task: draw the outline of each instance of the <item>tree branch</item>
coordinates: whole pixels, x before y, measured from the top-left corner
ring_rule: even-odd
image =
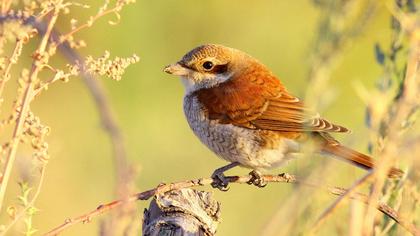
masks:
[[[64,223],[44,234],[44,236],[51,236],[56,235],[68,228],[76,224],[90,222],[95,217],[103,214],[126,203],[130,203],[139,200],[147,200],[156,195],[165,193],[174,190],[202,186],[209,186],[213,182],[213,178],[200,178],[198,179],[183,181],[167,184],[162,184],[155,188],[142,192],[134,194],[125,199],[117,200],[104,204],[98,206],[95,210],[71,219],[66,219]],[[265,182],[276,183],[293,183],[322,189],[331,194],[339,196],[346,194],[348,190],[340,187],[330,187],[302,180],[293,175],[284,173],[279,175],[265,175],[261,177]],[[389,217],[404,228],[413,235],[418,236],[420,235],[420,230],[407,219],[385,203],[378,203],[376,206],[377,210]],[[252,177],[248,175],[244,176],[228,176],[226,177],[229,183],[236,183],[241,184],[248,183]],[[366,204],[368,200],[367,195],[360,193],[354,193],[349,196],[349,198],[358,200]]]

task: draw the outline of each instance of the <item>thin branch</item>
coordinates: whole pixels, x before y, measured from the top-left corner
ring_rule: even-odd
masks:
[[[17,63],[18,58],[20,55],[21,54],[24,41],[21,39],[17,39],[16,42],[14,49],[8,61],[7,67],[6,67],[2,76],[2,78],[0,78],[0,108],[2,104],[2,94],[6,83],[10,78],[10,73],[12,66],[13,65]]]
[[[117,181],[115,191],[118,198],[124,198],[126,194],[134,190],[130,187],[134,182],[134,171],[128,161],[127,156],[124,138],[108,99],[106,93],[105,89],[100,80],[95,79],[91,74],[82,71],[81,76],[84,82],[95,102],[102,125],[105,131],[109,136],[112,144],[116,169],[116,174]],[[50,41],[55,42],[52,46],[56,47],[71,64],[79,63],[83,64],[84,59],[79,55],[77,51],[73,49],[67,41],[59,41],[69,36],[63,36],[54,28],[51,33]],[[24,24],[33,26],[38,31],[40,36],[44,36],[47,32],[48,26],[47,22],[42,21],[38,21],[33,17],[24,18]],[[60,79],[57,77],[52,78],[39,88],[35,88],[32,97],[37,95],[46,87]],[[14,14],[0,16],[0,21],[17,18]],[[113,8],[102,13],[101,16],[109,14],[111,10],[117,10]],[[78,31],[88,26],[85,24],[80,26],[77,30]],[[72,31],[66,35],[75,34],[76,30]],[[93,20],[96,21],[98,17],[93,17]]]
[[[363,185],[366,181],[370,179],[373,173],[371,170],[369,173],[368,173],[357,181],[338,198],[327,208],[324,211],[316,221],[314,225],[310,231],[311,233],[315,233],[319,228],[326,220],[329,216],[331,216],[334,211],[343,203],[346,198],[351,198],[352,194],[356,192],[359,187]]]
[[[81,76],[94,101],[104,130],[109,135],[113,150],[113,160],[115,164],[115,172],[116,180],[115,193],[117,198],[127,198],[129,193],[134,191],[135,172],[127,157],[126,147],[123,134],[122,133],[110,104],[106,91],[101,81],[96,79],[89,73],[82,70],[81,72]],[[68,42],[63,43],[58,45],[58,49],[70,63],[78,63],[83,64],[84,59],[72,48]],[[61,37],[59,31],[53,31],[53,38],[57,39]],[[129,207],[123,212],[130,212]],[[131,212],[135,212],[133,208]],[[114,217],[110,220],[113,221]]]
[[[90,74],[82,71],[81,77],[82,77],[97,106],[99,115],[101,119],[101,122],[105,130],[109,135],[113,146],[117,169],[117,175],[122,176],[122,173],[128,173],[128,172],[125,166],[129,166],[127,162],[125,144],[121,130],[112,110],[103,85]],[[63,36],[56,29],[52,29],[48,34],[51,34],[50,41],[54,42],[52,46],[58,49],[70,63],[78,63],[83,64],[84,59],[73,49],[67,41],[62,41],[67,38],[71,35],[80,30],[90,26],[88,23],[82,25]],[[31,16],[32,17],[25,18],[23,24],[30,25],[36,29],[42,37],[47,34],[48,24],[44,22],[37,21],[35,17]],[[47,86],[59,80],[58,78],[52,78],[41,87],[34,90],[35,95],[40,93]],[[95,21],[99,18],[119,9],[120,5],[96,15],[91,20]],[[10,15],[0,15],[0,23],[8,19],[20,18],[17,16],[12,14]]]
[[[45,234],[43,236],[50,236],[57,235],[67,228],[79,223],[88,223],[94,218],[126,203],[134,202],[138,200],[147,200],[156,195],[165,193],[174,190],[178,190],[184,188],[188,188],[200,186],[209,186],[213,182],[213,178],[201,178],[193,180],[183,181],[168,184],[162,184],[155,188],[142,192],[134,194],[127,198],[122,200],[117,200],[98,206],[95,210],[71,219],[66,219],[64,223],[58,226]],[[345,194],[348,190],[338,187],[329,187],[314,183],[303,181],[292,175],[284,173],[279,175],[266,175],[262,176],[263,181],[274,183],[294,183],[323,189],[333,195],[341,196]],[[378,203],[377,210],[378,210],[392,219],[399,224],[413,235],[417,236],[420,235],[420,230],[408,220],[402,216],[396,211],[384,203]],[[237,183],[241,184],[248,183],[252,177],[248,175],[246,176],[228,176],[226,177],[229,183]],[[358,200],[366,204],[368,199],[367,195],[360,193],[355,193],[350,196],[350,198]]]
[[[41,92],[45,90],[54,83],[60,80],[63,80],[63,74],[58,74],[57,71],[52,68],[50,68],[52,71],[56,73],[53,77],[36,87],[34,88],[33,97],[34,98],[40,94]]]
[[[0,179],[0,212],[3,205],[4,198],[11,173],[15,158],[20,138],[23,131],[23,125],[29,110],[30,103],[32,100],[34,88],[34,84],[42,67],[40,65],[40,60],[43,56],[45,58],[43,60],[47,61],[49,56],[45,56],[45,54],[50,36],[59,14],[60,8],[57,4],[49,22],[45,33],[42,38],[33,61],[32,66],[27,84],[25,89],[24,94],[21,100],[20,109],[19,113],[13,133],[11,145],[6,154],[5,162],[4,167],[2,173],[3,175]]]
[[[114,155],[114,159],[116,167],[117,186],[128,186],[133,180],[133,171],[128,162],[124,138],[108,99],[105,89],[102,83],[94,78],[91,73],[84,72],[84,67],[82,67],[81,76],[84,82],[95,102],[102,125],[105,131],[109,136],[112,144]],[[63,37],[57,30],[53,30],[51,39],[57,43],[57,50],[72,64],[78,63],[84,65],[84,58],[79,55],[78,52],[73,49],[67,41],[62,42],[60,41]],[[128,192],[127,187],[121,187],[122,188],[115,191],[120,198],[123,192],[124,193]],[[35,24],[34,27],[41,31],[45,27],[40,24]],[[46,83],[50,84],[56,81],[51,80]],[[106,15],[108,11],[105,11],[101,16]],[[96,20],[97,16],[92,19]],[[115,10],[113,7],[111,10]],[[42,88],[39,89],[41,92]]]
[[[99,13],[88,20],[89,21],[81,25],[67,33],[60,37],[60,38],[57,44],[55,45],[57,46],[65,42],[74,34],[80,31],[85,28],[91,27],[96,20],[102,17],[111,13],[115,13],[120,7],[119,6],[115,6],[115,7],[104,11]]]
[[[123,173],[128,173],[132,171],[127,171],[128,165],[125,144],[122,133],[111,107],[104,88],[100,81],[95,79],[91,74],[82,71],[81,76],[93,98],[97,107],[101,122],[105,130],[109,135],[113,146],[118,176],[123,176]],[[52,46],[55,46],[71,64],[78,63],[83,64],[84,60],[70,45],[67,41],[59,41],[69,36],[62,36],[62,34],[55,29],[53,29],[48,33],[51,34],[50,41],[55,42]],[[46,35],[48,28],[48,24],[45,22],[36,21],[35,17],[29,17],[24,20],[24,24],[33,26],[39,33],[42,36]],[[34,89],[34,96],[40,93],[45,87],[50,85],[60,79],[55,77],[49,80],[42,86]],[[19,18],[14,15],[5,15],[0,17],[0,22],[9,19]],[[118,9],[117,6],[102,13],[101,16],[104,16],[110,13],[109,11]],[[77,31],[85,28],[84,24],[79,27]],[[95,21],[98,15],[92,18]],[[122,178],[125,183],[126,179]]]

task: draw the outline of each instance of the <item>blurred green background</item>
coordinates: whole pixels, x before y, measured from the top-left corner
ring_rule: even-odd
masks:
[[[87,42],[88,47],[81,50],[82,54],[97,57],[109,50],[112,56],[128,56],[136,52],[142,60],[129,68],[121,81],[117,82],[102,78],[125,137],[130,160],[138,169],[137,185],[139,190],[149,189],[162,182],[170,182],[207,176],[216,168],[226,164],[203,146],[189,129],[182,110],[183,88],[179,80],[162,72],[164,66],[177,60],[185,53],[194,47],[204,43],[216,43],[240,49],[259,59],[273,70],[294,95],[303,96],[306,90],[308,70],[310,66],[309,53],[316,37],[320,12],[310,0],[285,1],[273,0],[257,1],[248,0],[236,1],[215,0],[211,1],[183,0],[141,0],[123,9],[120,23],[116,26],[109,26],[106,21],[115,19],[111,16],[98,21],[93,27],[76,35]],[[52,130],[49,139],[51,158],[48,166],[44,187],[36,205],[40,210],[35,219],[35,227],[43,232],[63,222],[66,218],[76,216],[114,198],[114,173],[112,151],[108,137],[101,127],[96,108],[83,82],[78,78],[72,78],[69,83],[56,83],[33,104],[33,109]],[[336,137],[345,143],[366,153],[367,130],[363,125],[365,105],[357,95],[354,86],[355,80],[371,89],[382,70],[374,60],[373,46],[376,42],[385,43],[389,36],[389,12],[382,4],[364,32],[345,48],[338,66],[334,69],[328,90],[334,92],[335,98],[322,115],[353,130],[353,134]],[[303,213],[298,210],[303,201],[292,203],[287,200],[298,187],[288,184],[272,184],[263,189],[246,186],[233,185],[228,192],[213,191],[222,205],[222,222],[219,227],[218,235],[261,235],[269,226],[279,230],[291,215],[290,210],[296,210],[293,215],[314,220],[334,198],[324,193],[301,192],[307,202],[319,196],[318,205]],[[345,186],[364,172],[342,162],[331,161],[327,183]],[[315,166],[326,162],[325,158],[315,156],[309,160],[297,160],[276,172],[280,173],[285,171],[303,176],[311,174],[306,162],[311,162]],[[58,23],[67,30],[69,18],[78,18],[81,23],[95,13],[102,2],[92,0],[90,9],[72,8],[72,16],[64,16]],[[63,235],[97,235],[99,219],[94,219],[92,223],[76,225],[65,231]],[[334,224],[340,217],[334,218],[322,229],[323,235],[334,234],[339,231]],[[141,224],[142,210],[149,202],[138,202],[138,223]],[[337,211],[336,216],[349,217],[348,206]],[[245,174],[250,170],[238,169],[230,173]],[[270,223],[276,214],[278,221]]]

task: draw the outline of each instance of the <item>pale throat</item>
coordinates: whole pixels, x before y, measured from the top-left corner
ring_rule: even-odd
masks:
[[[224,73],[226,74],[208,75],[207,75],[197,79],[193,79],[183,76],[180,77],[181,81],[185,88],[185,95],[188,95],[198,90],[202,89],[215,87],[221,83],[225,82],[231,78],[233,73],[227,73],[229,74]]]

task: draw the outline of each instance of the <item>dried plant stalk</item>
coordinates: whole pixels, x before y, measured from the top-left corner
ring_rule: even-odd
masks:
[[[419,65],[420,57],[420,36],[419,38],[420,28],[418,25],[419,20],[403,13],[399,12],[399,20],[403,29],[409,37],[409,53],[407,63],[407,67],[405,75],[395,100],[389,106],[388,110],[381,119],[384,124],[386,123],[386,143],[380,152],[381,158],[381,162],[379,162],[375,171],[374,180],[372,187],[372,191],[369,197],[369,205],[374,206],[381,197],[383,189],[387,180],[387,172],[395,163],[400,152],[400,148],[405,141],[401,134],[404,128],[404,124],[407,123],[407,119],[414,110],[418,109],[420,102],[419,96],[420,92],[420,69]],[[363,232],[366,236],[372,234],[375,220],[375,212],[368,208],[367,209],[364,222]]]
[[[20,67],[21,75],[17,80],[19,87],[16,92],[17,96],[10,113],[4,120],[0,120],[0,131],[4,131],[6,126],[13,126],[13,131],[9,140],[0,145],[0,155],[2,159],[0,182],[0,211],[4,209],[5,194],[9,184],[12,170],[16,159],[16,155],[21,144],[29,144],[33,150],[34,163],[33,170],[40,169],[38,183],[34,194],[29,193],[32,188],[25,183],[20,185],[25,187],[24,196],[19,198],[24,203],[20,210],[14,207],[8,207],[7,212],[12,219],[9,223],[1,227],[0,234],[3,235],[25,216],[25,235],[32,235],[35,231],[32,224],[32,217],[36,212],[34,204],[40,192],[45,172],[45,168],[49,158],[48,149],[48,143],[44,140],[50,129],[41,123],[39,119],[30,109],[30,104],[45,90],[54,83],[58,81],[67,82],[70,77],[82,74],[89,75],[89,79],[93,80],[93,75],[104,75],[115,80],[120,80],[124,71],[129,65],[138,62],[139,58],[135,55],[127,58],[116,57],[111,60],[110,53],[106,51],[104,56],[97,58],[89,57],[82,59],[75,50],[80,47],[87,45],[82,41],[75,41],[74,35],[81,30],[92,26],[95,21],[104,16],[112,13],[119,19],[119,13],[125,5],[136,2],[133,0],[118,0],[111,8],[108,1],[101,7],[96,15],[92,17],[84,24],[77,26],[76,21],[72,20],[72,30],[61,37],[55,29],[55,25],[60,15],[70,12],[69,6],[76,6],[87,7],[80,4],[63,0],[47,0],[26,2],[15,6],[24,10],[11,10],[11,1],[4,1],[0,4],[1,9],[0,20],[1,27],[0,44],[0,56],[4,51],[5,45],[12,41],[16,42],[10,56],[0,57],[0,109],[2,107],[2,93],[8,83],[13,77],[11,70],[12,66],[16,65],[26,42],[31,40],[36,33],[41,37],[36,50],[32,54],[32,64],[29,69]],[[74,56],[66,69],[55,68],[48,64],[52,57],[56,55],[57,48],[62,49],[64,48]],[[47,80],[41,78],[43,70],[49,70],[55,75]],[[107,118],[106,125],[113,124],[113,135],[117,134],[118,128],[112,118]],[[112,114],[106,104],[102,104],[102,110],[108,109],[106,115]],[[117,153],[122,151],[123,145],[119,144],[115,149]],[[102,97],[102,102],[107,102],[103,98],[103,94],[94,94],[95,98]],[[119,171],[118,184],[122,182],[122,175]],[[98,90],[101,88],[91,86],[91,91]],[[87,82],[88,85],[96,84],[93,82]],[[125,173],[128,169],[118,170]],[[125,163],[125,168],[129,165]],[[7,133],[0,132],[2,135]]]
[[[49,56],[50,55],[46,54],[47,44],[53,28],[59,15],[61,9],[59,7],[55,7],[47,28],[47,30],[43,37],[35,54],[30,73],[29,78],[26,85],[24,94],[21,101],[18,101],[19,105],[18,106],[19,113],[13,133],[11,140],[10,147],[6,153],[5,160],[4,168],[0,180],[0,212],[3,206],[4,198],[5,194],[15,159],[20,137],[23,132],[23,125],[29,111],[29,107],[34,95],[33,93],[34,91],[35,81],[37,80],[38,74],[42,69],[43,64],[48,64]],[[58,2],[59,5],[63,2]]]

